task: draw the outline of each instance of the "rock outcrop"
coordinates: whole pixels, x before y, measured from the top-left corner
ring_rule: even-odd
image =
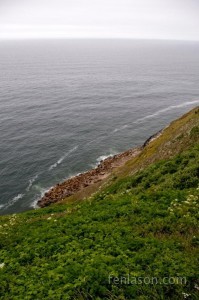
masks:
[[[61,201],[66,198],[74,194],[91,185],[101,181],[110,175],[113,169],[118,167],[122,165],[127,161],[133,157],[134,157],[140,153],[141,147],[137,148],[131,149],[124,152],[107,158],[99,163],[99,164],[96,168],[68,179],[61,183],[59,183],[52,188],[38,201],[37,205],[40,207],[44,207],[48,206],[53,203]]]

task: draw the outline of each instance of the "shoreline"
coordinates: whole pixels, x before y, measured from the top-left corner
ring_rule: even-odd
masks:
[[[142,146],[135,147],[115,155],[107,158],[103,160],[98,164],[96,168],[91,169],[83,173],[81,173],[62,182],[57,184],[44,194],[44,195],[41,199],[37,201],[37,206],[43,208],[50,205],[54,203],[60,202],[66,198],[71,196],[94,184],[102,182],[105,179],[111,174],[113,170],[119,167],[124,165],[127,161],[139,155],[144,148],[155,139],[159,137],[162,133],[163,129],[162,129],[147,139]]]

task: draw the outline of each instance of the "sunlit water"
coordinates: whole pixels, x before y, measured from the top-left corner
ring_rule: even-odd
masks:
[[[30,209],[46,190],[55,184],[69,177],[93,167],[103,158],[141,144],[151,135],[166,125],[172,120],[199,104],[199,43],[187,42],[150,41],[104,40],[57,40],[53,41],[1,41],[0,46],[0,214],[18,212]]]

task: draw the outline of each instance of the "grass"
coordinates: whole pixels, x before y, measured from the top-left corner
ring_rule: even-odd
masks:
[[[198,114],[194,111],[172,124],[172,128],[167,128],[159,139],[154,141],[146,147],[140,157],[130,162],[121,169],[117,171],[107,183],[91,196],[85,195],[85,201],[65,202],[42,209],[29,211],[18,215],[1,216],[0,221],[0,299],[50,299],[55,300],[60,299],[132,299],[144,300],[153,299],[198,299],[199,286],[198,255],[199,236],[198,231],[199,205],[199,148],[198,125]],[[170,277],[173,281],[169,283],[162,282]],[[169,152],[172,148],[173,153]]]

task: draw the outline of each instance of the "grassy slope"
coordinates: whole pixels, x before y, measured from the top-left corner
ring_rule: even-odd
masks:
[[[131,299],[185,299],[184,293],[189,294],[186,299],[198,299],[198,248],[199,168],[199,113],[196,109],[173,123],[163,132],[161,137],[149,144],[137,158],[130,161],[123,167],[119,169],[99,191],[84,201],[58,204],[47,208],[28,212],[14,216],[5,216],[0,218],[0,299]],[[156,277],[160,279],[170,276],[175,277],[179,276],[187,278],[187,283],[182,285],[177,283],[168,285],[156,284],[114,284],[113,280],[109,281],[109,274],[113,277],[127,276],[129,274],[131,278],[146,277]]]
[[[190,139],[190,133],[191,129],[195,126],[199,126],[199,108],[197,107],[184,115],[180,118],[172,122],[168,127],[163,130],[163,134],[158,138],[153,141],[148,145],[144,148],[140,155],[130,160],[123,166],[114,171],[112,175],[107,179],[100,183],[94,184],[86,188],[80,192],[75,195],[70,197],[65,200],[66,203],[77,201],[89,196],[93,193],[99,189],[99,187],[107,184],[111,184],[117,177],[121,178],[121,177],[136,173],[139,170],[144,168],[150,164],[157,161],[161,159],[169,158],[182,151],[185,150],[196,141],[194,139]]]

